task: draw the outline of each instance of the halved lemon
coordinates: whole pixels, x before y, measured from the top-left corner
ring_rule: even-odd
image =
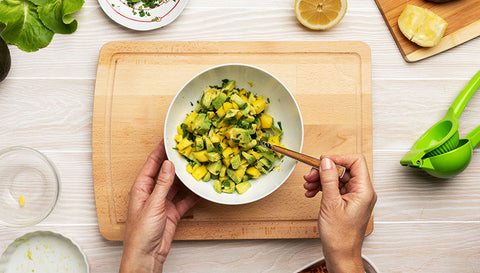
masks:
[[[423,47],[432,47],[438,44],[444,34],[448,24],[444,19],[427,9],[412,5],[407,5],[401,14],[398,19],[398,24],[400,31],[404,34],[406,38]]]
[[[300,23],[308,28],[318,30],[328,29],[334,26],[340,22],[344,16],[346,12],[347,8],[347,0],[295,0],[295,12],[296,16]]]

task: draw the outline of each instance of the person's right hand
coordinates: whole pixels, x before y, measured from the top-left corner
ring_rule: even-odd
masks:
[[[319,231],[327,266],[329,272],[364,272],[361,256],[361,249],[368,222],[377,198],[370,179],[366,161],[363,155],[347,155],[345,156],[336,156],[322,157],[320,171],[313,169],[303,177],[307,180],[303,187],[308,191],[304,194],[310,198],[315,196],[321,190],[322,196],[319,217]],[[334,164],[345,166],[349,170],[339,182],[338,173]]]

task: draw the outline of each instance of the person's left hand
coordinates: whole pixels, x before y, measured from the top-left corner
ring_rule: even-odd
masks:
[[[158,147],[151,153],[131,189],[124,241],[124,249],[120,268],[120,272],[161,272],[172,243],[177,224],[186,211],[188,211],[200,198],[191,192],[174,204],[173,199],[176,195],[181,182],[176,178],[173,163],[167,159],[163,139]]]

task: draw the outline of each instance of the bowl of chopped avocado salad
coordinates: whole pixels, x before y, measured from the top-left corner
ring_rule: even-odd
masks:
[[[173,100],[167,114],[164,131],[165,144],[168,157],[175,165],[176,174],[185,185],[196,194],[210,201],[222,204],[234,205],[250,203],[269,195],[281,186],[291,174],[297,161],[282,156],[259,145],[258,140],[300,151],[303,144],[303,122],[299,108],[291,92],[278,78],[261,68],[244,64],[223,64],[206,69],[195,76],[182,87]]]
[[[188,0],[105,0],[98,0],[101,7],[104,12],[108,16],[114,21],[119,24],[130,29],[142,31],[146,31],[156,29],[167,25],[174,21],[181,13],[187,4]]]

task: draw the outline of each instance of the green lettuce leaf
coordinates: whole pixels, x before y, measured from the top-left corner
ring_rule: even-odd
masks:
[[[40,48],[46,47],[52,40],[54,33],[43,25],[38,15],[36,6],[27,0],[4,0],[0,2],[0,21],[6,25],[1,34],[1,35],[5,42],[16,45],[22,50],[29,52],[36,51]]]
[[[30,0],[39,7],[37,10],[40,18],[44,25],[48,28],[56,33],[65,34],[70,34],[76,31],[77,27],[77,21],[69,14],[71,14],[81,9],[84,3],[84,0]]]

